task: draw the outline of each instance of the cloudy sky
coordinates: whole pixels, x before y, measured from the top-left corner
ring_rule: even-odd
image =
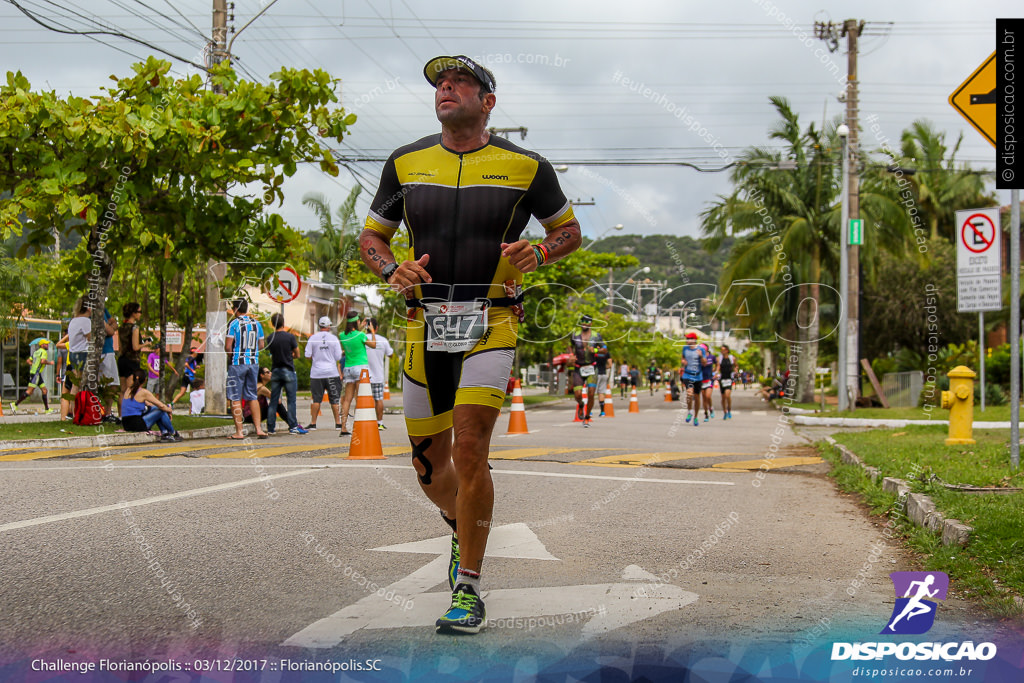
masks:
[[[954,140],[963,131],[960,158],[976,169],[994,166],[994,149],[951,108],[946,99],[994,50],[994,18],[1019,14],[1018,1],[891,1],[725,0],[716,3],[672,0],[541,2],[386,0],[279,0],[236,39],[232,50],[243,73],[263,81],[280,66],[325,69],[341,80],[342,104],[360,117],[338,154],[348,158],[385,158],[395,147],[439,130],[432,108],[432,90],[421,75],[424,62],[439,54],[468,54],[490,66],[496,75],[498,104],[491,125],[527,130],[525,141],[515,132],[512,140],[570,168],[560,178],[567,196],[596,204],[576,208],[586,234],[597,237],[619,222],[631,233],[698,235],[698,214],[717,194],[729,192],[728,173],[704,173],[681,165],[623,165],[627,162],[682,161],[704,168],[720,168],[747,146],[768,144],[767,132],[776,119],[768,97],[787,96],[806,123],[836,116],[844,110],[838,99],[846,73],[845,38],[834,53],[814,33],[814,22],[866,21],[860,52],[861,118],[875,116],[882,135],[897,141],[901,130],[917,118],[927,118]],[[153,50],[120,37],[64,35],[41,28],[8,0],[0,0],[0,65],[22,70],[36,87],[89,95]],[[211,30],[211,3],[194,0],[16,0],[45,24],[72,31],[104,29],[131,35],[185,59],[198,61]],[[381,169],[379,161],[355,161],[335,180],[312,168],[303,169],[285,185],[287,200],[279,210],[288,222],[303,230],[316,228],[315,218],[300,202],[305,191],[321,191],[337,206],[358,181],[365,189],[359,212],[364,214]],[[270,1],[236,0],[233,26],[240,28]],[[870,131],[861,143],[877,147]],[[188,66],[176,60],[176,69],[183,74]]]

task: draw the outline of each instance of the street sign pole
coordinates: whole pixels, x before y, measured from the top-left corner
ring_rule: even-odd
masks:
[[[984,325],[984,312],[979,310],[979,352],[980,390],[980,410],[984,413],[986,406],[986,390],[985,367],[985,348]]]
[[[1019,190],[1013,189],[1011,193],[1010,258],[1011,283],[1010,304],[1010,359],[1011,425],[1010,442],[1011,466],[1015,469],[1019,467],[1019,458],[1020,452],[1019,433],[1020,390],[1021,386],[1020,375],[1021,360],[1020,337],[1020,311],[1019,307],[1020,293],[1020,207]]]

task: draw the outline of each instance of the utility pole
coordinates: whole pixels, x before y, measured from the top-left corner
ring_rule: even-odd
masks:
[[[227,325],[226,311],[222,310],[218,282],[226,276],[226,264],[209,259],[207,263],[206,282],[206,350],[204,354],[205,371],[206,411],[215,414],[227,414],[226,389],[226,361],[224,333]],[[212,29],[213,46],[211,51],[212,63],[217,64],[224,60],[227,53],[227,21],[228,15],[227,0],[213,0]],[[220,92],[219,88],[214,85],[214,92]]]
[[[848,209],[847,221],[859,218],[859,101],[857,73],[858,39],[864,28],[865,22],[847,18],[841,26],[830,22],[815,22],[815,29],[817,38],[827,41],[831,53],[839,49],[839,37],[846,37],[848,53],[848,70],[845,94],[846,113],[845,122],[849,130],[847,143],[849,170],[847,177],[846,193]],[[845,344],[845,353],[838,354],[845,359],[846,371],[846,386],[840,386],[838,390],[850,397],[850,409],[855,407],[860,385],[859,342],[860,265],[859,256],[859,246],[842,244],[841,248],[848,251],[848,269],[845,274],[848,294],[844,303],[847,313],[847,324],[838,343]],[[840,229],[841,241],[845,242],[849,226],[844,224]]]
[[[857,73],[858,39],[865,23],[850,18],[844,22],[842,35],[847,38],[848,56],[848,69],[846,99],[846,122],[849,128],[849,143],[850,158],[848,182],[849,219],[859,219],[859,176],[860,160],[858,139],[859,135],[859,102]],[[847,380],[850,388],[851,408],[855,408],[860,387],[859,376],[860,369],[859,318],[860,289],[859,285],[860,275],[859,246],[852,244],[849,248],[849,306],[847,339],[848,349],[846,359],[848,366]]]

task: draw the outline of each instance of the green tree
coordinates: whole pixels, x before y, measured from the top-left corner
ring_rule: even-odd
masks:
[[[785,98],[771,97],[771,101],[781,119],[769,133],[769,139],[783,143],[783,151],[755,146],[742,153],[732,174],[734,189],[729,196],[721,196],[702,213],[702,232],[708,236],[706,247],[713,250],[729,234],[738,238],[722,274],[725,309],[735,311],[755,326],[790,345],[799,344],[799,364],[797,374],[797,401],[812,401],[820,338],[834,329],[834,318],[822,325],[822,314],[835,314],[834,308],[821,305],[826,301],[836,302],[838,259],[841,175],[839,152],[841,148],[835,122],[822,131],[812,123],[803,131],[797,116]],[[882,242],[891,249],[904,249],[910,241],[904,214],[898,211],[891,193],[878,193],[872,185],[861,187],[861,211],[866,223],[888,237]],[[730,286],[749,281],[764,281],[768,296],[746,297],[749,287]],[[782,161],[796,162],[794,170],[778,170]],[[833,287],[829,297],[822,297],[822,285]]]
[[[362,269],[357,240],[362,224],[355,212],[356,201],[362,189],[361,185],[356,185],[349,193],[342,205],[338,208],[333,217],[328,199],[322,193],[310,192],[303,196],[302,202],[316,214],[319,221],[319,230],[309,235],[310,247],[307,255],[311,267],[322,272],[325,282],[333,283],[346,282],[350,277],[350,269]]]
[[[265,85],[239,80],[227,64],[211,68],[211,82],[219,92],[207,89],[199,75],[177,81],[169,76],[170,63],[152,58],[133,66],[134,73],[94,98],[60,97],[55,92],[35,92],[23,74],[7,72],[7,83],[0,88],[0,154],[7,162],[0,167],[0,192],[9,191],[12,198],[0,205],[0,222],[4,237],[26,231],[32,237],[56,224],[80,233],[84,239],[72,262],[72,275],[89,282],[94,340],[101,339],[102,307],[118,259],[148,259],[166,282],[183,268],[212,259],[240,263],[239,274],[260,269],[259,262],[281,262],[304,253],[301,235],[285,226],[279,215],[263,211],[281,198],[283,178],[294,174],[299,162],[318,162],[323,171],[336,175],[338,169],[322,139],[340,140],[356,118],[328,105],[336,101],[336,82],[324,71],[282,69]],[[101,346],[94,342],[86,365],[87,380],[96,377]],[[255,196],[233,188],[261,187],[261,194]]]
[[[995,206],[995,196],[990,192],[986,193],[981,176],[956,161],[956,156],[963,139],[962,132],[950,149],[945,142],[945,133],[934,130],[927,120],[916,120],[901,136],[902,167],[915,169],[913,175],[907,174],[903,179],[909,183],[914,199],[914,203],[929,231],[931,239],[941,237],[955,243],[955,210]]]

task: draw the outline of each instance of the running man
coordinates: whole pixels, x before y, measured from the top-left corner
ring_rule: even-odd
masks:
[[[726,345],[721,345],[721,358],[719,359],[720,385],[721,399],[723,415],[724,420],[731,419],[731,400],[732,388],[734,381],[734,376],[740,372],[737,366],[737,360],[735,356],[731,355],[730,348]]]
[[[575,368],[573,372],[572,385],[574,394],[577,404],[577,418],[582,420],[584,427],[590,427],[592,410],[597,392],[598,354],[598,349],[605,346],[602,336],[591,332],[592,317],[584,314],[580,319],[580,332],[572,334],[570,341],[571,348],[575,358]],[[583,399],[583,391],[587,391],[587,398]],[[603,362],[607,365],[607,355]]]
[[[41,392],[41,397],[44,408],[44,414],[51,414],[57,411],[48,406],[48,389],[42,375],[43,365],[54,365],[54,361],[49,359],[51,341],[45,338],[40,340],[37,348],[25,362],[30,366],[28,383],[25,391],[18,401],[10,404],[12,411],[16,412],[19,405],[33,394],[37,387]]]
[[[707,344],[701,342],[700,347],[704,352],[706,360],[702,368],[701,397],[701,402],[703,406],[705,416],[704,421],[707,422],[714,417],[713,402],[713,391],[714,377],[717,367],[717,359],[711,352]]]
[[[699,417],[701,390],[703,379],[703,367],[707,360],[702,348],[697,345],[697,333],[690,332],[686,334],[687,345],[682,349],[681,376],[682,385],[686,392],[687,414],[686,422],[690,422],[692,417],[694,426],[699,426]]]
[[[627,363],[623,362],[620,366],[619,386],[620,392],[620,399],[624,399],[626,395],[628,387],[630,383],[630,369]]]
[[[888,630],[894,632],[894,625],[905,617],[908,621],[913,617],[931,612],[934,608],[922,602],[923,598],[928,597],[934,597],[939,591],[939,587],[930,592],[929,588],[935,581],[935,576],[929,573],[923,581],[912,581],[908,587],[907,592],[909,599],[901,613],[887,626]],[[909,594],[914,591],[916,586],[916,594],[911,595]]]
[[[649,366],[646,371],[646,377],[649,387],[650,395],[653,396],[655,390],[660,376],[660,372],[657,367],[655,359],[651,359]]]
[[[454,532],[448,580],[453,591],[450,609],[435,622],[438,632],[478,633],[486,618],[480,588],[480,572],[493,511],[493,485],[487,462],[491,436],[512,367],[521,308],[523,274],[566,256],[581,245],[580,227],[548,161],[486,131],[487,120],[496,103],[494,74],[464,56],[434,58],[423,68],[427,80],[435,89],[435,112],[442,126],[441,135],[432,135],[396,150],[386,163],[360,242],[362,256],[369,269],[406,297],[411,312],[407,333],[403,400],[414,465],[421,487]],[[410,234],[410,259],[396,262],[389,243],[404,218]],[[532,213],[548,232],[538,245],[520,237]]]
[[[186,393],[192,392],[195,379],[195,374],[200,362],[198,348],[192,348],[189,356],[184,359],[184,370],[180,380],[180,386],[177,392],[171,401],[172,408]]]

